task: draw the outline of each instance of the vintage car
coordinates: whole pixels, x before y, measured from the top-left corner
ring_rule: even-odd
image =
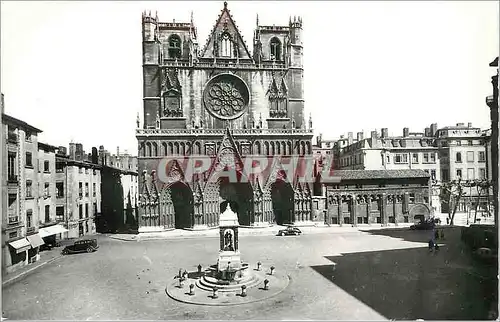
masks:
[[[99,247],[97,244],[97,240],[95,239],[87,239],[83,240],[75,241],[73,245],[69,245],[65,247],[62,251],[62,254],[65,255],[77,253],[81,253],[85,252],[90,253],[96,251]]]
[[[279,230],[277,235],[281,236],[296,235],[300,235],[302,232],[297,227],[289,226],[287,228]]]
[[[414,224],[415,225],[411,225],[410,228],[412,230],[430,230],[434,229],[435,225],[440,223],[438,221],[438,220],[431,218],[424,220]]]

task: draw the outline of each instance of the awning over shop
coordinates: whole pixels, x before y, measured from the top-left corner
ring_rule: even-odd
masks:
[[[31,248],[31,244],[30,243],[26,238],[23,238],[9,243],[16,251],[18,254],[27,250]]]
[[[40,246],[46,243],[44,243],[44,242],[38,233],[26,237],[33,248],[39,247]]]
[[[61,225],[57,224],[59,225],[55,225],[47,227],[41,228],[39,229],[39,233],[40,237],[44,238],[45,237],[57,234],[59,234],[69,231]]]

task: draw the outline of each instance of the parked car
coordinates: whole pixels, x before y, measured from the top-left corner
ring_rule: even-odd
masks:
[[[299,235],[302,233],[299,228],[291,226],[288,226],[287,228],[279,230],[278,233],[278,235],[282,236],[293,235]]]
[[[410,226],[410,229],[413,230],[430,230],[434,228],[436,224],[437,224],[435,220],[431,218],[421,221],[415,224]]]
[[[73,245],[69,245],[65,247],[62,251],[63,255],[86,252],[90,253],[96,251],[99,247],[96,239],[87,239],[83,240],[75,241]]]

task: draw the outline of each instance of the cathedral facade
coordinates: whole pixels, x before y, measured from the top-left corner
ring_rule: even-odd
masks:
[[[178,228],[207,229],[218,226],[218,217],[228,203],[238,215],[240,224],[244,226],[256,226],[276,224],[312,223],[312,189],[309,183],[301,183],[285,176],[278,166],[272,168],[265,179],[250,179],[235,183],[224,179],[213,181],[205,179],[224,168],[220,165],[223,158],[234,158],[236,166],[248,155],[274,156],[312,155],[312,120],[304,121],[302,21],[301,17],[288,20],[288,26],[261,26],[257,18],[254,32],[252,53],[244,40],[225,2],[223,8],[205,44],[201,46],[198,41],[197,30],[192,17],[190,22],[159,22],[157,15],[142,13],[143,72],[143,117],[137,121],[139,184],[139,232],[160,231]],[[204,173],[187,175],[184,167],[177,163],[170,164],[166,169],[168,180],[159,180],[158,166],[164,158],[202,156],[212,159],[212,166]]]

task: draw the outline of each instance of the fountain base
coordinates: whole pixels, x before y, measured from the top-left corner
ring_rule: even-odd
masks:
[[[243,304],[255,302],[270,298],[282,292],[289,285],[289,276],[278,272],[270,275],[268,270],[262,269],[263,270],[250,269],[247,264],[242,264],[242,270],[238,271],[233,280],[228,280],[220,278],[222,272],[218,271],[216,265],[211,266],[203,275],[196,278],[188,278],[184,283],[184,287],[179,287],[178,281],[173,281],[167,286],[165,291],[169,297],[177,301],[190,304],[216,306],[226,306]],[[213,293],[214,287],[219,292],[218,297],[214,298]],[[269,289],[265,290],[264,282],[267,278]],[[194,284],[193,293],[190,293],[189,285]],[[242,296],[242,286],[244,286],[246,291],[244,296]]]

